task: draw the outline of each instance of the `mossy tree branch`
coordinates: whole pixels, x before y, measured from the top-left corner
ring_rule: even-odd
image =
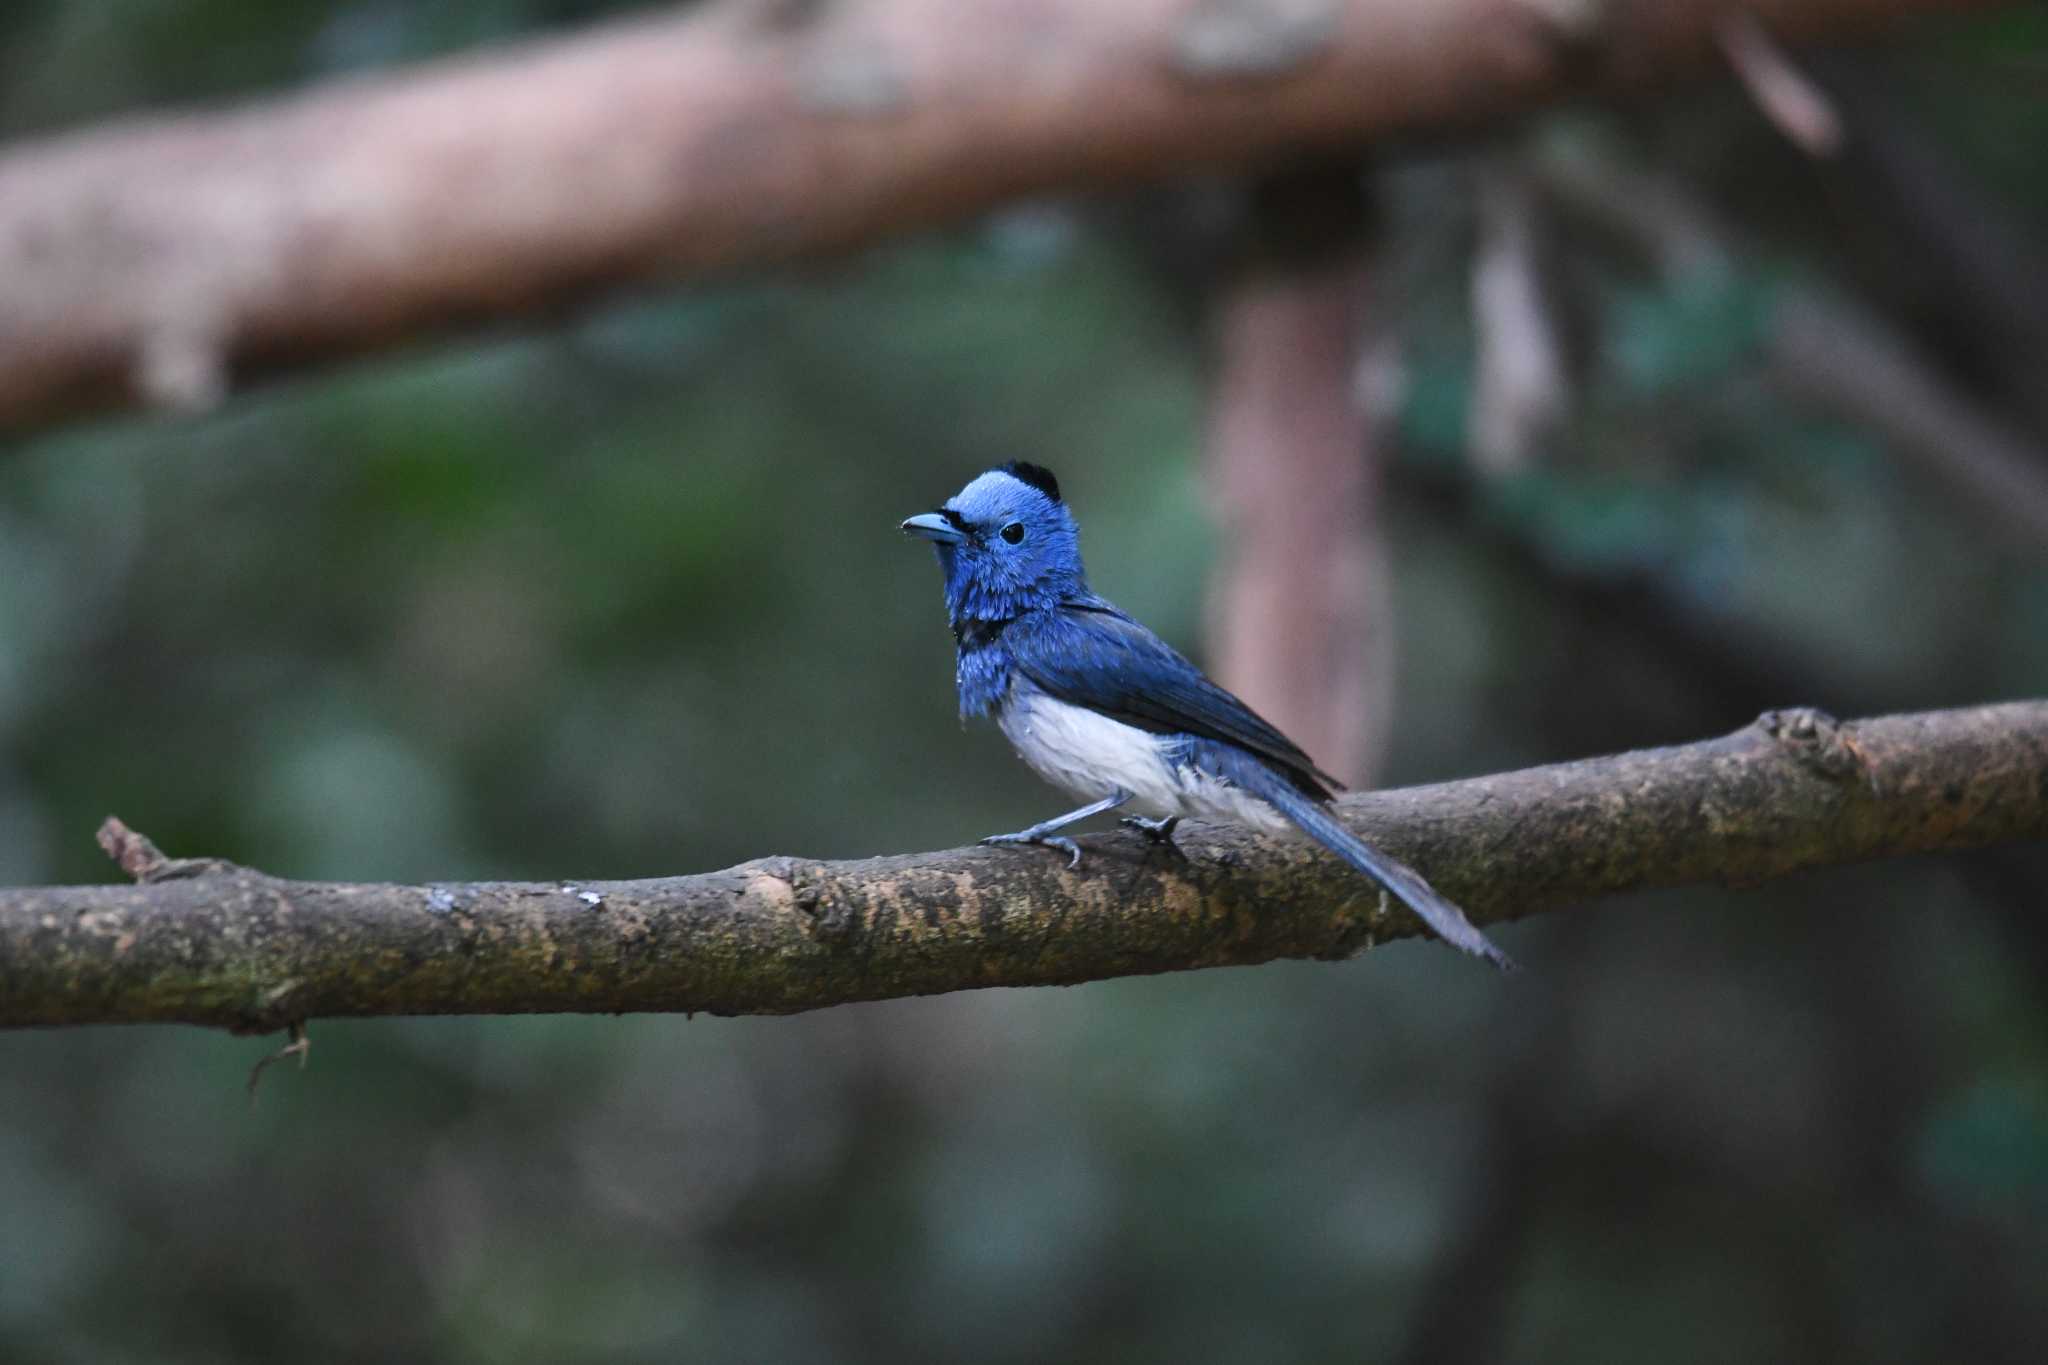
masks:
[[[652,880],[408,885],[295,882],[222,862],[166,859],[146,840],[110,820],[101,843],[137,884],[0,890],[0,1027],[170,1021],[263,1032],[316,1017],[464,1013],[680,1011],[781,1014],[852,1002],[993,986],[1047,985],[1285,958],[1341,958],[1420,930],[1411,918],[1314,846],[1213,826],[1182,826],[1183,859],[1124,833],[1091,838],[1079,870],[1037,850],[979,848],[847,862],[767,858],[715,873]],[[1837,723],[1815,711],[1777,712],[1723,739],[1346,799],[1351,826],[1415,865],[1484,925],[1631,889],[1711,882],[1742,887],[1821,865],[2048,837],[2048,700]]]

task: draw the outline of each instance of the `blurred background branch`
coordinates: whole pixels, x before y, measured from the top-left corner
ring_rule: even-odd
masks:
[[[1812,284],[1781,283],[1757,325],[1774,380],[1800,399],[1834,411],[1888,438],[1895,452],[1913,461],[2021,549],[2048,545],[2048,447],[1997,417],[1941,375],[1907,336]],[[1565,209],[1623,237],[1654,262],[1674,291],[1722,289],[1741,250],[1711,212],[1669,181],[1588,147],[1552,143],[1535,156],[1542,182]],[[2040,366],[2044,352],[2036,345],[2016,342],[2009,350],[2018,364]],[[2027,270],[2014,276],[2017,291],[2039,290]]]
[[[0,168],[0,429],[23,428],[81,409],[139,403],[180,410],[210,408],[243,379],[460,325],[538,316],[630,283],[768,264],[953,220],[1017,197],[1236,164],[1289,149],[1475,122],[1573,92],[1660,83],[1714,52],[1726,7],[1712,0],[1613,5],[1457,0],[1122,0],[1046,0],[965,25],[949,0],[785,6],[731,1],[225,112],[159,117],[12,148]],[[1754,0],[1754,31],[1790,40],[1847,33],[1936,0]]]
[[[1126,837],[1069,870],[1058,860],[987,848],[841,864],[773,858],[694,878],[542,884],[357,885],[293,882],[223,863],[164,859],[149,842],[110,819],[100,840],[138,885],[0,890],[0,1026],[172,1021],[257,1032],[316,1017],[398,1014],[673,1011],[783,1014],[852,1002],[984,987],[1045,985],[1297,957],[1340,958],[1419,929],[1341,865],[1247,830],[1190,827],[1185,858]],[[1616,892],[1705,881],[1740,887],[1826,865],[2048,836],[2048,701],[1883,718],[1843,726],[1812,710],[1767,713],[1756,725],[1720,740],[1346,799],[1346,816],[1366,837],[1416,865],[1483,924]]]

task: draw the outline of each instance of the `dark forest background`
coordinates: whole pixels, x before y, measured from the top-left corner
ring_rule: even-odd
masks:
[[[1016,1360],[2039,1361],[2048,1350],[2048,868],[2038,848],[1835,871],[1767,888],[1630,898],[1501,930],[1530,971],[1512,983],[1419,941],[1360,959],[849,1007],[791,1019],[517,1018],[315,1023],[310,1068],[272,1071],[253,1110],[241,1084],[269,1043],[168,1028],[0,1037],[0,1360]],[[772,852],[841,857],[956,845],[1059,807],[989,730],[959,730],[935,570],[895,525],[1005,458],[1059,472],[1098,588],[1200,657],[1224,535],[1206,469],[1218,307],[1273,217],[1242,178],[1017,208],[828,262],[663,293],[272,384],[200,420],[107,419],[11,440],[0,459],[0,882],[106,880],[92,830],[113,811],[177,854],[218,854],[283,875],[363,880],[634,876],[713,868]],[[1817,704],[1844,716],[2048,694],[2048,535],[1945,463],[1957,422],[2048,487],[2048,23],[2033,5],[1810,58],[1849,139],[1815,159],[1728,78],[1269,174],[1348,186],[1343,246],[1371,269],[1381,514],[1394,660],[1381,783],[1431,780],[1720,733],[1775,705]],[[117,114],[252,95],[626,9],[588,2],[14,1],[0,10],[0,138],[24,139]],[[1504,239],[1537,288],[1556,399],[1475,455],[1484,327],[1473,272]]]

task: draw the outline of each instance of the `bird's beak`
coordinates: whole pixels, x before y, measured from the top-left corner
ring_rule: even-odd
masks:
[[[943,515],[935,512],[916,515],[902,521],[900,528],[904,533],[942,544],[959,544],[966,538],[949,523]]]

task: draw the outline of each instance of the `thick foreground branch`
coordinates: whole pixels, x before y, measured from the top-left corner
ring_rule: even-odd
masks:
[[[109,126],[0,154],[0,431],[73,411],[136,402],[203,408],[248,374],[366,350],[458,323],[533,314],[623,284],[777,261],[956,219],[1018,196],[1098,186],[1500,115],[1570,91],[1651,84],[1712,58],[1725,0],[1032,0],[992,7],[941,0],[719,0],[682,15],[623,24],[227,112]],[[1744,8],[1768,31],[1789,39],[1845,34],[1902,13],[1954,8],[1954,0],[1749,0]]]
[[[0,891],[0,1026],[176,1021],[257,1032],[320,1016],[470,1013],[676,1011],[788,1013],[842,1003],[995,986],[1044,985],[1286,958],[1341,958],[1420,929],[1347,868],[1308,845],[1215,826],[1182,826],[1185,860],[1124,833],[1091,838],[1079,870],[1041,849],[974,849],[843,863],[772,857],[711,874],[639,881],[415,886],[293,882],[221,862],[165,859],[148,841],[110,820],[101,842],[139,885]],[[1352,827],[1415,865],[1485,924],[1629,889],[1707,882],[1744,886],[1818,865],[2048,837],[2048,701],[1835,723],[1814,711],[1778,712],[1724,739],[1347,799],[1343,809]]]

